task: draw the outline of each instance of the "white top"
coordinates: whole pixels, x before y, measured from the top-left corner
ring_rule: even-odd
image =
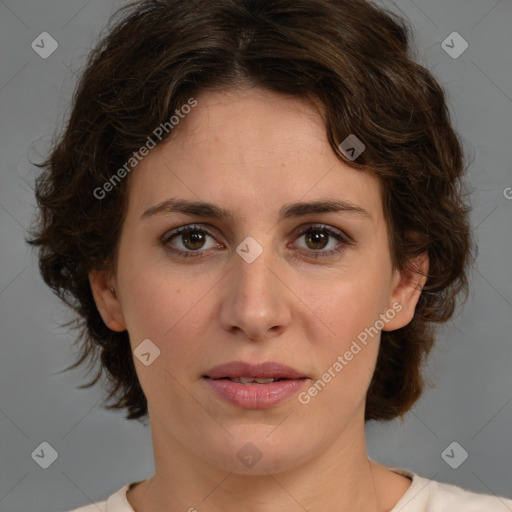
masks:
[[[512,512],[512,500],[491,495],[476,493],[454,485],[439,482],[425,478],[406,470],[395,468],[387,468],[412,480],[411,485],[402,497],[396,504],[390,512]],[[96,503],[75,509],[69,512],[134,512],[126,497],[127,489],[139,482],[134,482],[126,485],[112,495],[105,501]]]

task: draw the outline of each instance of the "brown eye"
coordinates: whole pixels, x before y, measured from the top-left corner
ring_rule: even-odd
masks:
[[[202,248],[205,242],[205,238],[206,238],[204,233],[199,231],[192,231],[185,233],[181,234],[183,245],[188,249],[193,250],[197,250]]]
[[[309,232],[305,234],[306,243],[310,249],[317,250],[324,249],[329,241],[329,235],[322,231],[316,229]]]
[[[209,249],[213,249],[219,246],[214,237],[204,228],[197,226],[192,225],[188,226],[183,226],[174,230],[162,238],[162,245],[171,252],[183,256],[199,256],[204,257],[206,253]]]
[[[340,253],[345,247],[353,244],[352,239],[342,231],[323,225],[309,226],[301,231],[298,236],[295,243],[295,247],[305,251],[307,257],[319,258],[323,257],[325,258],[333,256]]]

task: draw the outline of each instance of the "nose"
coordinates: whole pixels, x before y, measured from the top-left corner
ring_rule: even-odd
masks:
[[[234,265],[224,281],[222,300],[220,311],[220,323],[225,330],[233,334],[255,341],[266,339],[276,336],[285,331],[291,320],[292,316],[291,309],[293,296],[283,281],[279,258],[272,251],[268,245],[255,260],[249,263],[236,253],[232,256]]]

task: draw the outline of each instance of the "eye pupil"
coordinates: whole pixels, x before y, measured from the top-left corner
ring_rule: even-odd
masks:
[[[197,231],[191,231],[182,235],[184,244],[188,249],[195,250],[199,249],[203,246],[205,242],[205,238],[204,233]]]
[[[322,249],[326,246],[328,241],[329,235],[326,234],[320,231],[315,231],[309,233],[306,237],[307,242],[311,249]],[[311,241],[312,247],[310,244]]]

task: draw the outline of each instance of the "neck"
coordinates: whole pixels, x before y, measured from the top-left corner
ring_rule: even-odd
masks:
[[[265,471],[261,474],[242,474],[222,469],[212,465],[188,450],[159,425],[151,423],[155,458],[155,475],[128,492],[127,497],[135,512],[179,512],[186,511],[233,512],[242,509],[248,512],[262,512],[266,511],[287,512],[303,509],[312,512],[331,510],[346,512],[356,510],[364,512],[382,512],[390,510],[411,482],[368,460],[366,449],[364,425],[349,426],[333,445],[326,446],[324,451],[314,457],[283,471]]]

